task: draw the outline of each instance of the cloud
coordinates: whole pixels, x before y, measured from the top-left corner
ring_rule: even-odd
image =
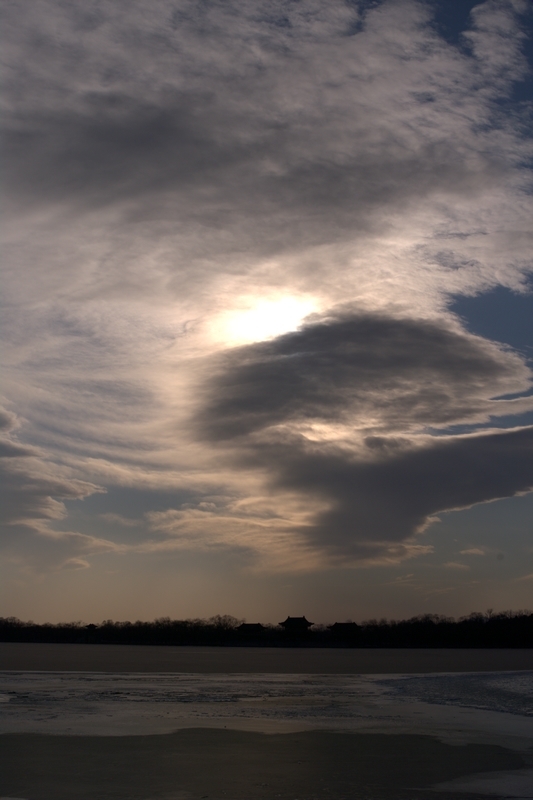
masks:
[[[0,431],[4,432],[8,432],[12,430],[17,427],[18,423],[17,418],[15,414],[0,406]]]
[[[13,566],[23,574],[34,576],[65,569],[77,569],[91,566],[90,558],[104,554],[121,554],[127,552],[128,548],[101,537],[89,535],[69,530],[56,530],[48,521],[30,520],[26,523],[0,524],[0,548],[4,563]]]
[[[96,537],[66,530],[56,530],[53,525],[68,516],[63,500],[81,500],[103,489],[95,484],[73,477],[69,470],[53,462],[43,450],[22,445],[12,436],[0,442],[0,545],[5,556],[16,561],[23,557],[26,563],[33,563],[37,569],[56,563],[67,563],[65,556],[70,553],[107,551],[115,549],[115,544]],[[0,418],[8,416],[10,430],[16,429],[18,421],[14,415],[0,408]],[[73,564],[78,562],[73,556]]]
[[[98,484],[147,489],[137,518],[151,536],[140,544],[121,506],[100,520],[121,526],[146,553],[162,548],[226,546],[256,552],[269,564],[319,564],[322,553],[345,562],[394,562],[430,551],[415,537],[438,512],[524,491],[531,485],[529,429],[498,433],[489,429],[493,418],[531,409],[531,399],[497,399],[527,391],[531,377],[521,357],[479,337],[469,336],[447,308],[452,294],[472,295],[501,284],[519,292],[531,270],[531,174],[523,168],[532,156],[525,109],[507,106],[513,83],[526,78],[520,2],[489,1],[476,5],[460,47],[444,40],[433,23],[431,3],[409,0],[305,2],[153,0],[148,15],[144,1],[68,3],[15,0],[5,5],[5,100],[6,204],[4,301],[6,394],[24,421],[24,436],[2,438],[9,534],[33,536],[57,548],[54,564],[115,547],[111,542],[65,530],[66,502],[100,491]],[[299,331],[248,346],[228,349],[220,319],[280,298],[302,298],[318,311]],[[150,507],[149,493],[165,487],[177,508]],[[449,435],[456,425],[480,426],[470,437]],[[14,432],[15,416],[1,412],[0,429]],[[189,508],[179,505],[187,491],[196,497]],[[216,493],[230,499],[206,505]]]
[[[531,376],[524,362],[517,356],[485,340],[431,321],[411,319],[397,319],[380,315],[345,313],[307,324],[300,330],[269,341],[231,350],[215,360],[215,374],[209,381],[207,402],[198,419],[198,426],[204,436],[213,441],[228,440],[264,431],[277,425],[298,422],[346,423],[359,430],[375,433],[406,432],[426,426],[440,427],[470,421],[487,420],[489,416],[512,412],[518,404],[492,399],[500,395],[528,390]],[[381,439],[367,439],[368,449],[381,447]],[[389,440],[383,443],[390,448],[394,443]]]
[[[136,527],[140,524],[140,520],[128,517],[122,515],[117,513],[109,512],[110,513],[99,514],[100,518],[106,521],[106,522],[115,523],[121,526],[128,527]]]
[[[468,549],[462,550],[461,549],[460,554],[464,555],[468,555],[485,556],[486,554],[484,550],[479,548],[470,548]]]
[[[331,505],[329,509],[318,513],[312,526],[304,532],[313,543],[341,557],[365,560],[386,553],[390,546],[412,541],[415,534],[424,530],[438,512],[461,508],[530,490],[533,485],[533,427],[512,431],[453,437],[431,438],[405,446],[399,453],[394,448],[374,460],[364,460],[329,446],[324,447],[296,441],[260,448],[255,452],[255,466],[270,469],[270,482],[280,490],[284,487],[299,491],[313,499],[319,497]]]
[[[74,570],[85,569],[90,568],[90,564],[87,560],[80,558],[69,558],[60,565],[59,569],[64,570]]]
[[[397,269],[404,249],[411,269],[424,252],[419,278],[431,283],[428,259],[446,261],[436,273],[459,267],[461,285],[494,280],[504,234],[494,223],[495,203],[500,221],[507,219],[512,201],[514,227],[524,227],[520,236],[506,237],[508,280],[518,281],[529,248],[526,196],[518,197],[514,165],[527,155],[527,146],[494,101],[528,70],[520,51],[520,27],[510,3],[477,8],[469,55],[445,43],[431,26],[431,6],[416,2],[384,2],[370,9],[339,1],[304,9],[282,2],[274,13],[262,0],[246,4],[213,2],[199,9],[194,2],[173,3],[155,1],[149,24],[142,1],[129,3],[127,9],[101,3],[93,27],[87,28],[73,8],[51,1],[39,3],[31,16],[15,1],[5,10],[9,63],[25,65],[8,73],[5,90],[9,100],[4,122],[14,208],[23,216],[46,206],[46,224],[31,219],[40,252],[53,262],[53,299],[59,275],[65,276],[69,290],[109,298],[109,292],[137,293],[148,277],[143,269],[148,258],[173,298],[198,289],[199,280],[230,296],[240,278],[251,288],[262,277],[282,286],[284,267],[265,277],[262,259],[299,256],[290,276],[315,288],[317,272],[325,289],[331,264],[318,267],[312,249],[332,246],[336,273],[355,292],[358,282],[348,278],[353,259],[365,254],[365,238],[374,240],[372,278],[383,282],[392,245]],[[68,276],[83,236],[87,236],[73,286]],[[37,40],[40,59],[27,59]],[[150,292],[154,291],[154,272],[150,269]],[[54,239],[48,245],[51,216]],[[304,261],[313,260],[312,275]]]
[[[298,530],[297,523],[305,515],[294,513],[275,513],[271,502],[267,514],[258,501],[250,507],[236,499],[226,503],[225,507],[205,508],[205,502],[193,508],[169,509],[164,512],[149,512],[147,518],[154,538],[138,546],[137,551],[145,553],[167,552],[175,550],[233,550],[249,568],[296,572],[302,570],[316,569],[321,563],[321,552]]]
[[[59,520],[67,514],[62,499],[82,499],[102,489],[96,485],[69,476],[67,471],[61,470],[58,466],[46,461],[46,459],[19,453],[15,445],[9,459],[4,457],[0,463],[2,478],[2,487],[0,492],[2,511],[2,523],[7,524],[31,523],[43,520]]]
[[[0,441],[0,458],[28,457],[34,455],[38,455],[39,451],[35,448],[30,446],[25,446],[17,442],[11,441],[3,437]]]
[[[529,373],[523,362],[515,355],[477,337],[427,321],[394,319],[371,315],[346,315],[322,320],[271,341],[230,350],[216,359],[217,366],[204,391],[205,405],[195,420],[199,434],[221,447],[229,464],[259,470],[272,490],[298,492],[312,504],[323,503],[305,525],[295,530],[314,546],[330,553],[333,558],[367,562],[399,560],[417,553],[416,534],[424,530],[438,512],[460,508],[529,490],[533,485],[533,427],[502,432],[488,431],[467,435],[430,435],[426,429],[488,418],[501,406],[492,398],[516,385],[526,389]]]

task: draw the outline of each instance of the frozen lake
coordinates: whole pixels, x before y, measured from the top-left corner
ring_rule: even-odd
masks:
[[[354,731],[431,733],[445,739],[482,742],[506,739],[508,747],[522,747],[530,739],[533,747],[533,671],[419,675],[337,675],[113,673],[79,672],[28,672],[2,671],[0,675],[0,733],[37,733],[110,735],[137,735],[168,732],[185,727],[227,727],[268,732],[315,729],[330,729]]]
[[[459,673],[344,675],[337,674],[110,672],[0,670],[0,729],[4,746],[13,750],[13,762],[27,763],[27,753],[44,753],[56,739],[62,753],[67,741],[79,742],[80,752],[69,758],[91,770],[93,742],[106,741],[104,753],[109,753],[111,775],[116,775],[114,747],[133,749],[137,740],[142,744],[137,759],[147,752],[147,742],[158,742],[153,758],[162,758],[166,748],[184,747],[189,755],[168,756],[166,763],[182,763],[180,776],[190,761],[205,750],[214,760],[222,745],[212,736],[249,737],[224,745],[231,758],[248,760],[270,751],[265,743],[282,741],[307,759],[312,745],[315,759],[323,759],[329,736],[342,737],[317,774],[344,774],[332,766],[336,750],[347,742],[371,742],[377,742],[388,762],[397,764],[397,747],[406,746],[415,769],[420,748],[445,747],[441,759],[452,779],[434,779],[429,792],[441,792],[441,797],[533,798],[533,672],[528,670]],[[13,782],[0,787],[0,800],[76,797],[92,797],[67,786],[54,770],[41,772],[23,793],[12,792],[22,770],[11,766]],[[483,756],[471,770],[452,771],[452,759],[477,747]],[[135,780],[124,772],[113,785],[103,778],[101,793],[109,789],[110,797],[123,797],[117,787]],[[495,768],[493,759],[506,757],[521,760],[520,769]],[[161,798],[196,798],[192,792],[161,794]],[[272,764],[265,754],[265,787],[270,785]],[[32,788],[48,782],[56,787],[47,794]],[[200,787],[201,770],[187,785]],[[235,797],[266,797],[257,788],[257,795],[235,794]],[[286,770],[278,786],[289,786]],[[233,786],[233,772],[223,779]],[[175,777],[168,778],[168,786],[175,786]],[[247,786],[253,785],[253,769]],[[299,776],[303,786],[308,775]],[[281,744],[275,753],[285,753]]]

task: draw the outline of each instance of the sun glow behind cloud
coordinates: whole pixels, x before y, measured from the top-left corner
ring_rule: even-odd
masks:
[[[212,325],[213,334],[217,340],[231,346],[245,344],[267,340],[291,331],[297,330],[305,318],[318,310],[318,303],[309,297],[287,296],[264,299],[256,298],[245,298],[238,309],[223,313]]]

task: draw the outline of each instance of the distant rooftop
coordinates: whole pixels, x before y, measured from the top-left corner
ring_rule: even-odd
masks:
[[[305,616],[299,617],[292,617],[288,616],[284,622],[280,622],[279,625],[283,627],[287,631],[305,631],[313,625],[314,623],[307,620]]]

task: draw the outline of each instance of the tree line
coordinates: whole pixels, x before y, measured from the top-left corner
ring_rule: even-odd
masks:
[[[248,625],[232,616],[217,616],[206,619],[173,620],[167,617],[151,621],[121,622],[106,620],[98,624],[87,624],[79,622],[37,624],[31,621],[22,621],[14,617],[0,618],[0,642],[166,645],[303,647],[472,648],[533,648],[533,611],[509,611],[498,613],[489,612],[475,613],[456,619],[439,615],[426,614],[405,620],[368,620],[361,623],[338,623],[332,626],[314,625],[307,631],[287,631],[276,625]]]

